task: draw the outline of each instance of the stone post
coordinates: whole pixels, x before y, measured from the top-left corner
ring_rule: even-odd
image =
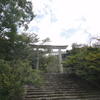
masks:
[[[61,64],[62,60],[62,55],[60,47],[59,50],[59,63],[60,73],[63,73],[63,65]]]
[[[37,47],[37,59],[36,66],[36,70],[40,69],[39,68],[39,49]]]

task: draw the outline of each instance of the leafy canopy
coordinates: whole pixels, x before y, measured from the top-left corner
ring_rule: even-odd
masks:
[[[22,26],[26,29],[28,29],[28,25],[27,24],[31,22],[34,17],[34,13],[32,11],[32,3],[30,1],[24,0],[0,0],[0,37],[8,38],[12,37],[16,32],[17,34],[17,28]]]
[[[85,78],[85,79],[93,82],[93,81],[97,82],[95,81],[100,81],[100,48],[96,46],[93,47],[89,46],[91,47],[87,46],[83,45],[84,46],[75,44],[74,43],[73,48],[74,49],[70,50],[70,55],[66,57],[66,60],[62,62],[64,64],[64,68],[65,66],[68,70],[70,68],[71,71],[75,71],[73,72],[77,74],[77,75],[82,77]]]

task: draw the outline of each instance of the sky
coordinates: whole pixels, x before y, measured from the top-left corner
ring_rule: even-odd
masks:
[[[32,33],[36,33],[40,39],[50,38],[51,42],[45,44],[54,45],[68,45],[68,49],[71,49],[71,45],[74,43],[79,43],[77,44],[84,43],[89,44],[91,36],[98,36],[100,33],[100,0],[31,0],[33,4],[33,10],[35,15],[36,13],[36,16],[33,21],[29,24],[29,27],[28,32]]]

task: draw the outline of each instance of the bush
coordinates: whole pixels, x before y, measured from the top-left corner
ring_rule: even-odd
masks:
[[[40,73],[36,71],[31,68],[31,66],[30,66],[28,61],[26,62],[19,61],[15,62],[16,61],[8,62],[2,59],[0,59],[0,100],[20,100],[22,99],[23,91],[24,93],[23,85],[28,84],[35,84],[40,85],[42,81],[40,80],[42,80],[39,74]]]

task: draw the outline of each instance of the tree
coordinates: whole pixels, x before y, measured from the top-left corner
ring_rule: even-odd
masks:
[[[35,44],[33,43],[38,42],[38,39],[36,34],[29,34],[23,33],[19,35],[17,34],[15,39],[13,47],[15,47],[11,50],[11,54],[13,58],[11,59],[15,60],[13,59],[17,60],[19,59],[22,60],[29,60],[30,56],[33,55],[34,55],[34,48],[29,44]]]
[[[53,55],[48,54],[50,55],[46,56],[45,56],[40,59],[40,69],[44,70],[43,71],[51,73],[52,72],[58,72],[59,71],[58,68],[59,67],[58,62],[57,56]]]
[[[40,82],[41,78],[38,75],[36,70],[32,69],[32,67],[30,63],[30,58],[32,54],[34,57],[34,51],[30,44],[38,41],[37,35],[33,34],[34,35],[24,34],[18,34],[18,28],[23,27],[26,31],[28,28],[28,23],[34,18],[34,14],[32,11],[32,4],[30,1],[26,0],[0,0],[0,100],[21,100],[22,98],[21,99],[23,92],[23,85],[26,84],[40,84]]]
[[[35,57],[34,50],[34,48],[29,44],[34,43],[38,40],[37,39],[35,34],[31,35],[26,34],[22,33],[24,34],[16,34],[16,39],[15,39],[13,44],[14,48],[15,49],[10,48],[10,54],[1,54],[3,55],[5,59],[0,58],[0,95],[1,93],[0,98],[0,100],[20,100],[22,96],[23,92],[23,85],[30,84],[35,85],[33,84],[38,85],[40,85],[42,79],[41,78],[39,75],[39,74],[36,70],[32,69],[30,58]],[[35,63],[34,61],[33,63]]]
[[[10,60],[9,57],[11,54],[11,50],[14,49],[15,49],[14,44],[15,44],[14,42],[16,41],[16,37],[18,28],[23,27],[27,30],[28,28],[28,23],[30,23],[30,22],[35,16],[33,12],[32,11],[32,3],[30,1],[24,0],[0,0],[0,48],[3,48],[1,49],[0,50],[0,54],[1,58],[6,59],[6,60]],[[5,57],[5,56],[9,58],[7,59]]]
[[[94,81],[96,80],[100,80],[100,51],[96,53],[89,53],[86,57],[86,61],[87,61],[86,65],[87,71],[88,72],[87,75],[87,79]]]
[[[42,81],[42,80],[39,74],[39,71],[33,70],[29,63],[29,61],[23,61],[17,60],[16,63],[12,61],[8,61],[10,62],[0,59],[0,100],[22,100],[22,96],[24,91],[23,85],[35,85],[40,86],[40,85]]]
[[[89,81],[96,82],[96,81],[100,81],[100,61],[99,63],[100,59],[100,48],[93,46],[95,47],[83,46],[79,47],[81,48],[77,48],[74,46],[75,47],[71,50],[70,51],[71,55],[69,55],[66,59],[66,61],[63,61],[63,63],[66,68],[71,68],[69,69],[74,70],[74,74],[75,73],[79,76],[80,76]]]
[[[30,1],[24,0],[0,0],[0,37],[4,38],[13,39],[14,39],[14,35],[17,33],[17,28],[23,26],[26,30],[28,27],[28,23],[30,23],[34,17],[34,13],[32,11],[32,3]],[[12,36],[13,38],[11,38]]]

